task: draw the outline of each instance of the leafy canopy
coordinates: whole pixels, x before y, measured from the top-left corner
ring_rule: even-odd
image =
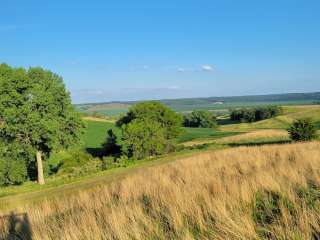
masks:
[[[30,68],[26,70],[22,68],[13,68],[5,64],[0,64],[0,142],[10,145],[16,145],[17,147],[9,151],[12,158],[5,162],[18,160],[16,156],[24,155],[24,157],[28,156],[28,161],[33,161],[35,152],[39,151],[48,156],[52,150],[71,147],[79,142],[83,128],[83,124],[78,114],[74,111],[69,94],[66,90],[61,77],[49,71],[39,68]]]

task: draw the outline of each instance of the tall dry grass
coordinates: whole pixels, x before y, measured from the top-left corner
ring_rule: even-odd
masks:
[[[320,239],[320,213],[319,209],[320,193],[320,142],[312,143],[257,147],[244,147],[201,154],[165,165],[147,169],[111,185],[59,199],[49,200],[37,205],[16,209],[20,213],[27,213],[33,240],[59,239],[174,239],[314,239]],[[9,226],[3,220],[1,230],[2,236],[7,236]]]
[[[216,143],[224,144],[249,143],[261,142],[282,141],[288,141],[290,140],[289,136],[288,131],[279,129],[268,129],[264,130],[258,130],[238,135],[227,137],[226,137],[216,140]]]

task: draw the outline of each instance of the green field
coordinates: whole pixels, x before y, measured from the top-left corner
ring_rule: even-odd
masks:
[[[86,120],[87,128],[84,137],[84,146],[86,149],[91,148],[99,148],[106,138],[108,129],[112,129],[116,132],[118,136],[121,135],[121,130],[115,126],[115,124],[111,122],[97,121],[92,121]],[[178,138],[178,142],[181,143],[198,139],[215,139],[230,136],[238,134],[234,132],[229,132],[221,131],[209,128],[183,128],[183,133]]]
[[[183,128],[184,131],[182,135],[178,138],[178,142],[181,143],[191,141],[197,139],[216,139],[224,137],[231,136],[236,134],[238,133],[232,132],[226,132],[213,129],[209,128]]]
[[[101,147],[101,145],[106,139],[107,134],[107,130],[112,129],[117,133],[120,133],[120,129],[116,127],[114,123],[105,121],[91,121],[87,120],[85,121],[86,125],[86,129],[83,140],[85,149],[86,148],[96,148]]]

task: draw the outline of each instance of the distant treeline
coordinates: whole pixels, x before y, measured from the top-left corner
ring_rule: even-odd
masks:
[[[185,127],[200,128],[212,128],[217,126],[216,116],[213,114],[207,111],[203,111],[199,110],[198,111],[194,111],[184,116],[183,122],[183,126]]]
[[[249,122],[253,122],[262,120],[272,118],[282,113],[282,108],[278,106],[268,106],[266,107],[250,108],[236,109],[231,111],[230,117],[232,121]]]

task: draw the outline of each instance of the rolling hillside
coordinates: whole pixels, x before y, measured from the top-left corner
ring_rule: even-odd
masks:
[[[320,93],[298,93],[284,94],[262,95],[243,96],[223,97],[196,98],[174,99],[158,100],[177,111],[191,111],[196,109],[200,109],[216,111],[218,113],[222,112],[223,115],[229,108],[245,107],[249,107],[265,105],[304,105],[318,103],[320,102]],[[137,100],[132,102],[118,102],[96,103],[79,104],[75,105],[79,111],[90,114],[95,113],[112,116],[121,114],[126,112],[131,105],[137,103]]]

